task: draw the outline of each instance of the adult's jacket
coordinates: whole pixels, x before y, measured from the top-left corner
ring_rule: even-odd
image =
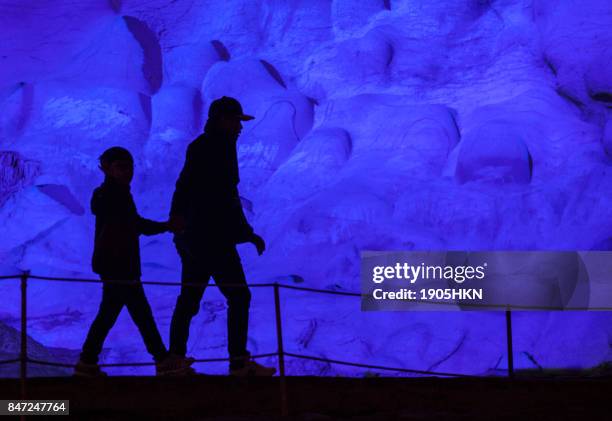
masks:
[[[171,208],[171,215],[180,215],[185,219],[186,227],[184,236],[191,244],[235,244],[248,241],[254,230],[245,218],[238,191],[239,176],[237,159],[236,142],[212,130],[206,130],[188,146],[185,163],[177,181]]]

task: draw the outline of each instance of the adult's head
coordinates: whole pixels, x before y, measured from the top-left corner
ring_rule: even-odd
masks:
[[[208,124],[212,126],[217,130],[233,139],[237,139],[242,129],[242,121],[248,121],[254,119],[253,116],[244,114],[241,104],[234,98],[224,96],[213,101],[210,105],[208,113]]]
[[[108,149],[102,153],[99,158],[100,164],[100,168],[108,178],[110,177],[121,184],[129,185],[132,181],[134,170],[134,162],[131,153],[123,147],[116,146]]]

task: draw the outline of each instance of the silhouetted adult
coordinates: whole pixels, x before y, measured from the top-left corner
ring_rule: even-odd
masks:
[[[261,365],[251,360],[247,345],[248,319],[251,296],[235,244],[249,242],[254,244],[260,256],[265,249],[264,240],[256,234],[245,218],[237,188],[239,177],[236,143],[242,128],[242,122],[255,118],[244,114],[241,105],[236,99],[224,96],[212,102],[208,112],[208,119],[203,132],[188,147],[184,166],[177,181],[170,213],[170,224],[176,233],[174,241],[182,262],[182,282],[199,284],[195,286],[183,285],[172,317],[170,333],[170,351],[178,355],[185,356],[191,318],[198,313],[202,296],[211,276],[227,300],[228,351],[230,358],[229,372],[233,375],[273,375],[276,370]]]

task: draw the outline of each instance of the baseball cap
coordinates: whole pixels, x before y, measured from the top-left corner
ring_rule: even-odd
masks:
[[[213,101],[210,105],[208,112],[208,117],[213,118],[218,117],[222,115],[230,116],[234,116],[238,118],[243,121],[248,121],[254,119],[255,117],[248,115],[244,114],[242,107],[237,99],[230,97],[224,96]]]

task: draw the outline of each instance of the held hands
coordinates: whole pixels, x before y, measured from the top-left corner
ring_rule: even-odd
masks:
[[[265,242],[262,237],[254,233],[253,233],[249,239],[248,242],[252,243],[256,248],[259,256],[260,255],[265,251],[266,245],[265,247]]]

